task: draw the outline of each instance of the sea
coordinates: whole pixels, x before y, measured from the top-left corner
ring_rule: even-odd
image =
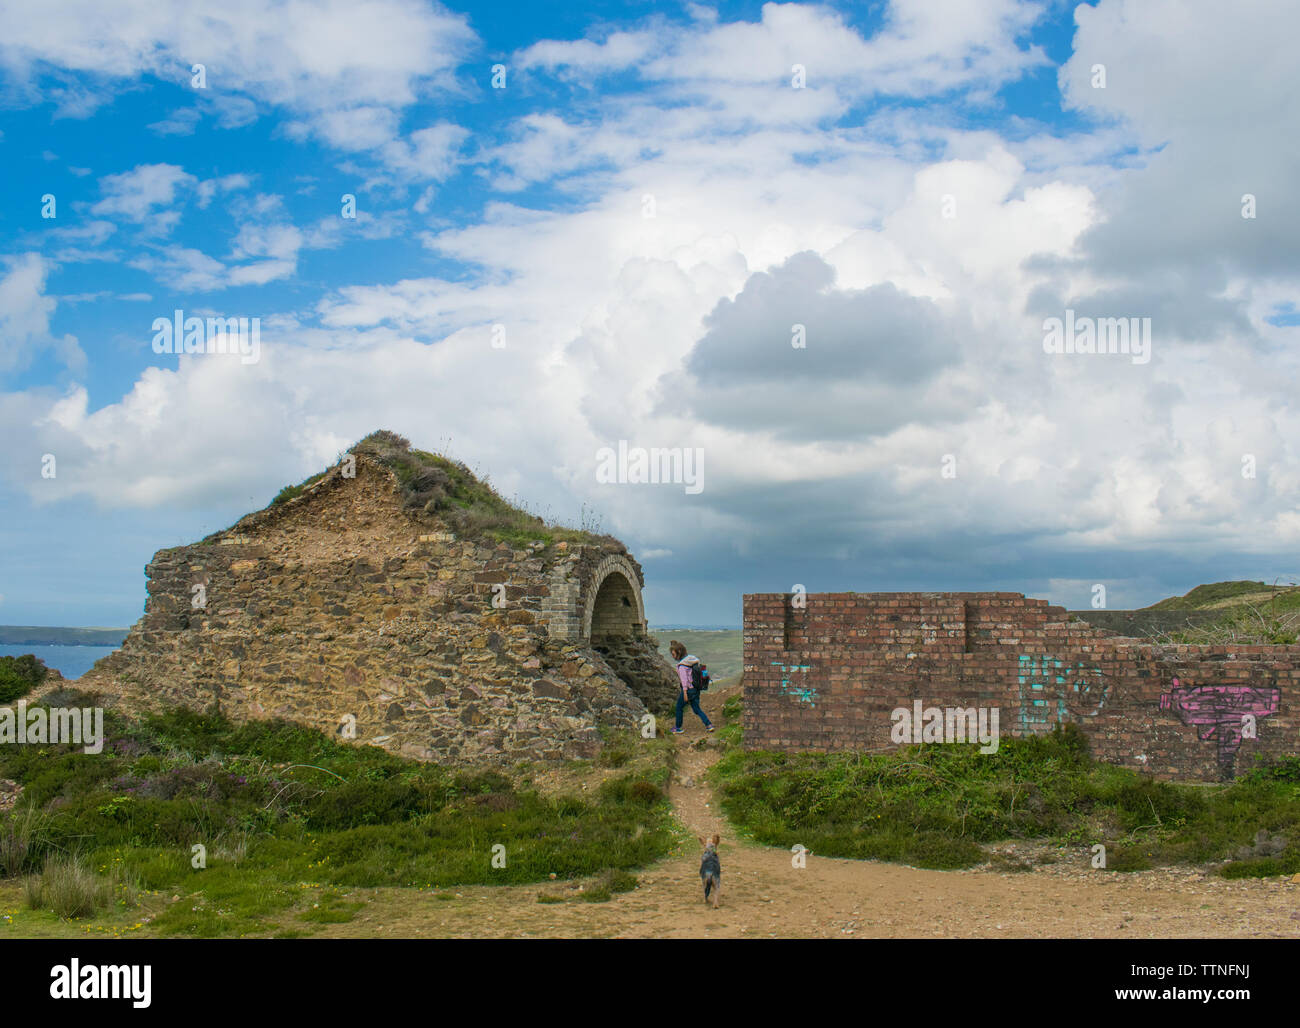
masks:
[[[107,646],[54,645],[18,645],[0,644],[0,656],[16,656],[32,654],[44,662],[47,667],[55,668],[67,679],[78,678],[91,668],[96,661],[115,651],[119,647]]]

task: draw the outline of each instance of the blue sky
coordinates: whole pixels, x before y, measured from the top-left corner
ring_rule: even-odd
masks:
[[[191,4],[56,2],[37,9],[0,0],[0,431],[0,623],[129,625],[140,613],[149,555],[224,527],[380,426],[462,459],[538,512],[575,524],[590,509],[643,560],[652,623],[736,625],[744,591],[1008,588],[1083,607],[1101,582],[1112,606],[1138,606],[1210,579],[1295,577],[1300,529],[1300,432],[1295,407],[1298,266],[1293,97],[1300,77],[1283,45],[1298,18],[1274,5],[1015,2],[443,4],[409,1]],[[153,322],[179,309],[195,316],[259,318],[259,357],[155,353]],[[1151,355],[1045,353],[1042,324],[1069,309],[1094,318],[1151,318]],[[596,453],[619,444],[702,451],[704,488],[599,481]],[[806,347],[790,345],[793,324],[807,326]]]

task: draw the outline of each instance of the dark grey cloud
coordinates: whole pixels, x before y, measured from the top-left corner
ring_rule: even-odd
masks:
[[[1241,342],[1256,341],[1258,335],[1248,316],[1244,299],[1221,295],[1227,287],[1226,280],[1216,267],[1210,266],[1175,274],[1168,272],[1148,275],[1140,282],[1127,282],[1084,293],[1069,292],[1060,285],[1043,283],[1029,293],[1025,312],[1037,319],[1062,318],[1066,309],[1074,310],[1076,318],[1151,318],[1152,339],[1157,348],[1167,342],[1210,343],[1229,337]]]
[[[907,295],[889,282],[860,290],[836,289],[833,269],[816,253],[798,253],[773,270],[752,275],[734,300],[723,300],[705,320],[706,331],[684,361],[685,372],[668,375],[660,384],[660,409],[668,409],[685,399],[697,420],[729,428],[769,430],[786,439],[842,440],[886,433],[911,420],[925,396],[927,386],[945,368],[957,364],[972,331],[949,316],[932,300]],[[931,421],[963,416],[963,402],[931,405],[926,418]],[[802,326],[804,346],[794,346],[798,326]]]

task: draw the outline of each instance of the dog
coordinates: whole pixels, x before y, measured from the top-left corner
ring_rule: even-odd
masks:
[[[715,909],[720,905],[721,873],[720,861],[716,848],[720,841],[720,836],[715,835],[710,842],[701,837],[697,837],[704,848],[701,862],[700,875],[703,885],[705,903],[712,902]]]

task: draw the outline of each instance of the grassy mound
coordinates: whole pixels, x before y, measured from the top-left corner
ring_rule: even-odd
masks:
[[[1158,610],[1195,610],[1204,609],[1227,600],[1268,591],[1269,587],[1262,581],[1238,580],[1198,585],[1183,596],[1170,597],[1153,604],[1145,609]]]
[[[608,546],[623,550],[622,545],[611,536],[600,534],[598,523],[584,524],[577,529],[550,523],[501,497],[487,481],[481,480],[463,463],[438,454],[411,448],[409,440],[385,429],[366,436],[351,448],[349,453],[368,456],[395,472],[404,507],[413,513],[437,516],[462,536],[487,538],[520,546],[539,541],[547,545],[561,541]],[[296,485],[284,487],[271,503],[277,506],[302,494],[326,473],[321,472]]]
[[[667,750],[648,742],[641,761],[582,797],[542,795],[527,779],[493,770],[459,771],[400,758],[375,747],[344,744],[310,729],[277,721],[241,724],[180,708],[134,720],[105,712],[105,751],[91,756],[72,746],[12,746],[0,750],[0,775],[25,787],[16,810],[0,817],[0,876],[31,876],[28,894],[47,909],[95,910],[128,885],[146,895],[177,896],[152,922],[163,933],[214,935],[265,934],[283,925],[347,920],[355,910],[340,889],[394,885],[430,889],[472,884],[524,883],[627,871],[666,854],[673,839],[665,794]],[[72,695],[61,701],[86,706],[92,698]]]
[[[790,754],[741,750],[739,733],[728,729],[728,752],[712,771],[726,815],[758,841],[788,849],[797,843],[825,856],[889,860],[924,868],[956,869],[985,862],[984,844],[1020,839],[1047,839],[1061,846],[1106,845],[1108,868],[1121,872],[1171,864],[1202,864],[1229,861],[1219,872],[1231,878],[1300,872],[1300,760],[1295,758],[1249,773],[1230,786],[1209,788],[1157,782],[1129,770],[1091,760],[1083,734],[1069,724],[1049,736],[1003,740],[997,754],[981,755],[973,744],[909,747],[888,753]],[[733,719],[740,713],[738,696],[726,713]]]

